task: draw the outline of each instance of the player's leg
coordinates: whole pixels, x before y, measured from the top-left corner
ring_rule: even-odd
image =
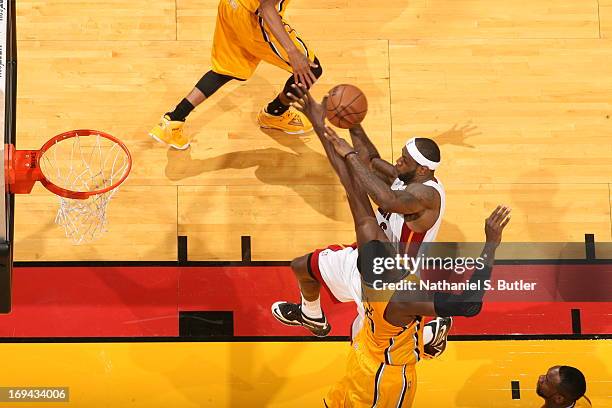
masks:
[[[287,80],[282,91],[265,107],[261,111],[258,116],[258,121],[261,127],[266,128],[270,128],[282,130],[290,134],[296,134],[305,133],[312,130],[312,126],[304,115],[296,110],[290,108],[290,101],[286,95],[292,90],[291,85],[295,84],[294,76],[292,74]],[[322,75],[322,69],[319,60],[315,57],[314,62],[318,66],[315,68],[311,67],[311,70],[317,79]]]
[[[301,134],[312,130],[312,126],[305,116],[290,106],[290,100],[285,95],[292,90],[291,85],[296,84],[292,74],[287,80],[282,91],[265,107],[261,110],[258,116],[258,121],[261,127],[281,130],[290,134]],[[269,31],[262,18],[257,18],[256,27],[253,31],[249,50],[257,57],[290,73],[293,72],[286,52],[280,44]],[[322,75],[323,71],[320,61],[315,54],[300,37],[298,33],[283,19],[284,27],[297,48],[303,53],[314,66],[310,67],[312,73],[317,79]],[[285,3],[280,14],[284,14]]]
[[[187,116],[200,104],[228,82],[237,78],[227,75],[219,74],[210,70],[200,79],[190,93],[177,104],[173,110],[165,113],[156,127],[149,132],[150,136],[157,140],[168,144],[172,147],[181,150],[186,149],[189,145],[188,138],[184,135],[183,128]]]
[[[319,303],[321,285],[312,274],[309,269],[308,263],[312,254],[307,254],[294,259],[291,263],[291,268],[299,284],[302,300],[303,310],[305,305],[307,313],[310,317],[321,317],[322,312]]]
[[[293,303],[285,301],[275,302],[272,306],[272,313],[277,320],[284,324],[294,326],[304,326],[317,336],[321,337],[328,334],[331,328],[320,306],[320,291],[321,285],[317,279],[313,276],[309,263],[313,254],[308,254],[303,256],[296,258],[291,262],[291,268],[298,282],[300,291],[301,299],[301,303]]]
[[[344,378],[333,386],[325,398],[325,406],[331,408],[352,407],[359,408],[374,407],[398,407],[407,408],[412,406],[416,390],[416,372],[414,366],[397,366],[387,365],[373,358],[359,348],[351,347]]]
[[[233,79],[246,80],[252,75],[260,60],[243,48],[235,29],[240,28],[251,20],[251,12],[241,7],[233,7],[229,1],[220,1],[219,5],[211,55],[212,67],[196,84],[189,94],[179,102],[173,110],[164,114],[158,125],[149,132],[150,136],[177,149],[186,149],[189,145],[188,139],[184,134],[183,129],[186,118],[198,105],[211,96],[224,85]]]
[[[379,367],[374,376],[370,381],[371,387],[366,387],[373,391],[371,406],[408,408],[413,406],[414,398],[416,394],[416,371],[414,365],[410,365],[396,366],[379,363]]]
[[[292,87],[295,83],[295,79],[292,74],[287,80],[283,89],[277,96],[276,98],[269,103],[265,109],[265,111],[271,114],[275,115],[279,115],[290,108],[291,101],[286,94],[291,92]],[[317,80],[322,76],[323,70],[319,59],[315,56],[312,62],[317,66],[309,68]]]
[[[347,406],[346,402],[350,399],[349,395],[354,394],[355,390],[359,390],[362,388],[359,383],[364,381],[363,380],[364,375],[358,362],[356,352],[353,347],[351,347],[348,356],[344,377],[333,385],[324,399],[324,406],[330,408],[343,408]],[[354,401],[350,401],[354,403],[349,406],[355,406]]]
[[[319,299],[320,288],[324,289],[335,303],[348,302],[355,302],[361,306],[361,288],[359,279],[355,280],[355,276],[359,277],[354,268],[358,254],[355,248],[351,246],[333,245],[326,248],[316,250],[311,254],[298,258],[292,262],[292,268],[299,282],[302,293],[302,300],[299,304],[286,301],[280,301],[272,304],[272,313],[281,323],[294,326],[304,326],[317,336],[324,336],[328,334],[331,328],[321,307]],[[320,318],[316,318],[320,312]]]
[[[211,96],[224,85],[233,79],[238,79],[231,76],[217,73],[212,70],[210,70],[198,81],[190,93],[177,105],[173,111],[165,113],[173,121],[180,121],[184,122],[186,118],[191,112],[191,111],[205,100]]]

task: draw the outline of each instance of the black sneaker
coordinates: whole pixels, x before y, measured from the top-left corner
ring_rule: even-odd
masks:
[[[331,331],[331,325],[328,323],[324,313],[322,318],[311,318],[303,314],[301,310],[301,304],[290,303],[285,301],[279,301],[272,305],[271,310],[274,317],[283,324],[293,326],[302,326],[310,330],[316,337],[324,337]]]
[[[452,326],[452,317],[439,317],[424,325],[432,327],[433,338],[430,342],[424,345],[424,349],[425,357],[432,358],[439,357],[444,351],[447,344],[447,338]]]

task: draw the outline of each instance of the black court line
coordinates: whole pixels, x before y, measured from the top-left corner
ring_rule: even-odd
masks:
[[[251,263],[251,237],[249,236],[241,236],[241,258],[243,263]]]
[[[515,400],[520,400],[520,385],[519,381],[511,381],[511,385],[512,399]]]
[[[594,234],[585,234],[585,255],[587,260],[591,261],[596,259],[595,244],[595,239]]]
[[[12,264],[16,267],[165,267],[170,266],[193,267],[243,267],[290,266],[291,260],[252,261],[252,240],[250,236],[241,236],[241,260],[213,261],[189,261],[187,253],[187,236],[177,236],[177,261],[134,261],[130,260],[118,261],[16,261]],[[585,234],[585,242],[586,258],[582,259],[500,259],[495,261],[495,265],[515,265],[519,266],[540,265],[612,265],[612,259],[595,259],[595,240],[593,234]]]
[[[24,337],[0,338],[0,343],[140,343],[163,342],[171,343],[194,342],[208,343],[229,342],[259,342],[347,342],[351,339],[347,336],[330,336],[322,338],[311,336],[212,336],[175,337],[161,336],[159,337]],[[612,340],[612,334],[596,334],[592,335],[453,335],[449,336],[449,341],[517,341],[540,340]]]
[[[177,257],[179,265],[183,265],[187,263],[188,261],[188,237],[186,236],[178,236],[177,239]]]
[[[168,266],[201,267],[211,267],[252,266],[256,267],[275,266],[290,266],[291,260],[252,261],[252,238],[248,236],[241,236],[241,260],[213,261],[189,261],[187,254],[187,236],[177,236],[177,261],[136,261],[132,260],[114,261],[16,261],[12,264],[17,267],[115,267],[128,266],[163,267]],[[581,259],[500,259],[495,261],[495,265],[608,265],[612,265],[612,259],[596,259],[594,234],[585,234],[585,258]]]
[[[581,316],[580,309],[571,309],[572,334],[576,335],[580,335],[582,333],[581,324]]]

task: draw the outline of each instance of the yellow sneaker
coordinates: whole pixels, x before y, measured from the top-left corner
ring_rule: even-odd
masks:
[[[301,134],[309,132],[313,129],[312,125],[307,118],[303,114],[291,106],[286,112],[279,116],[269,115],[263,108],[258,115],[257,119],[260,127],[270,129],[277,129],[289,134]]]
[[[162,143],[168,144],[171,147],[179,150],[183,150],[189,147],[189,140],[184,136],[183,131],[184,122],[180,121],[171,121],[168,115],[164,115],[159,122],[149,133],[152,138]]]

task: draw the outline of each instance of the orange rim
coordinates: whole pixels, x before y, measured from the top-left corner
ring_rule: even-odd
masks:
[[[98,135],[112,141],[121,147],[128,159],[127,168],[122,177],[110,186],[106,187],[102,189],[85,192],[72,191],[61,187],[48,180],[45,175],[41,171],[42,177],[39,181],[50,191],[57,195],[68,198],[75,199],[86,199],[94,195],[103,194],[116,188],[125,181],[131,171],[132,163],[132,157],[126,145],[119,139],[107,133],[95,130],[87,129],[79,129],[65,132],[53,137],[42,146],[37,157],[37,167],[40,168],[40,159],[48,149],[56,143],[71,138],[76,137]]]

